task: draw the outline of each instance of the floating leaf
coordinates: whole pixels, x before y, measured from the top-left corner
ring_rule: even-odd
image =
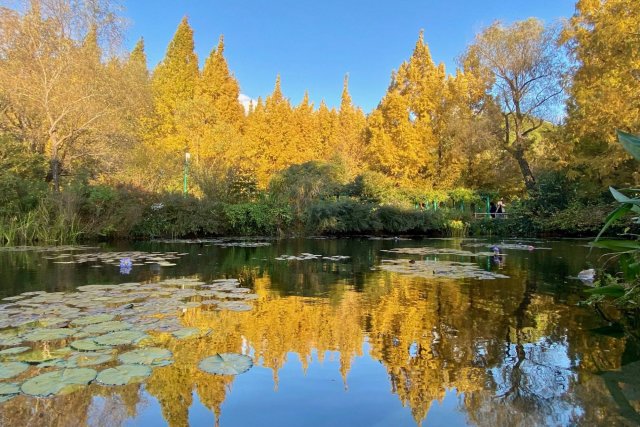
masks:
[[[183,328],[173,332],[172,335],[176,338],[181,340],[186,339],[199,338],[207,335],[211,333],[211,329],[202,330],[199,328],[192,327],[194,328]]]
[[[124,364],[136,364],[149,365],[164,366],[171,363],[172,353],[166,349],[155,347],[146,347],[148,348],[139,349],[121,354],[117,359]]]
[[[106,369],[100,372],[97,377],[97,382],[107,385],[124,385],[136,382],[141,382],[147,377],[151,375],[152,371],[150,367],[145,365],[134,364],[132,365],[122,365]]]
[[[0,379],[6,379],[14,377],[22,373],[28,369],[29,365],[25,363],[19,362],[0,362]]]
[[[508,276],[483,270],[475,264],[471,263],[426,260],[409,262],[409,260],[383,260],[379,268],[383,270],[397,273],[415,275],[413,276],[428,278],[448,278],[453,279],[472,278],[484,280],[500,278],[508,278]]]
[[[94,351],[106,349],[110,349],[110,346],[97,344],[91,337],[87,339],[83,339],[74,341],[69,344],[73,349],[83,351]]]
[[[16,383],[0,383],[0,403],[7,401],[17,396],[20,392],[20,385]]]
[[[33,342],[36,341],[51,341],[63,339],[67,338],[77,332],[75,329],[67,328],[38,328],[40,329],[35,329],[21,336],[24,340]]]
[[[253,308],[251,306],[242,302],[236,301],[223,301],[218,304],[218,308],[233,311],[239,311],[237,312],[245,311],[249,311]]]
[[[113,320],[114,316],[109,314],[99,314],[97,315],[92,315],[79,318],[72,321],[71,324],[75,326],[85,326],[94,324],[99,323],[107,322]]]
[[[120,331],[114,332],[95,338],[94,340],[97,344],[102,345],[114,345],[112,346],[131,344],[135,343],[147,337],[146,333],[136,330],[128,330],[124,331]]]
[[[20,390],[25,394],[33,396],[47,396],[64,393],[75,389],[79,386],[85,385],[92,381],[96,378],[97,373],[94,369],[86,368],[70,368],[62,370],[50,372],[33,377],[23,383]]]
[[[51,361],[65,356],[71,352],[71,348],[66,347],[59,349],[50,351],[42,349],[35,349],[30,352],[21,354],[15,357],[14,360],[24,362],[31,364],[38,364],[44,362]]]
[[[105,333],[131,329],[132,325],[129,323],[121,321],[108,321],[102,323],[92,324],[82,329],[82,331],[91,334],[103,334]]]
[[[16,355],[17,354],[23,353],[27,351],[31,350],[31,347],[22,346],[20,347],[16,347],[10,348],[0,351],[0,356]]]
[[[23,343],[23,340],[15,336],[13,337],[0,338],[0,346],[15,346],[19,345]]]
[[[251,358],[245,355],[234,353],[220,353],[206,358],[201,361],[198,366],[200,370],[208,373],[222,375],[236,375],[241,374],[249,370],[253,365]]]
[[[85,352],[80,354],[77,354],[69,358],[69,362],[76,365],[81,367],[88,366],[99,365],[110,361],[113,359],[113,355],[108,353]]]

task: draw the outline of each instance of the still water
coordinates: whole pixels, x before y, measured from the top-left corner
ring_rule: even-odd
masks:
[[[134,265],[128,273],[111,264],[56,262],[55,256],[73,252],[0,251],[0,294],[2,298],[33,291],[74,292],[76,287],[90,284],[153,283],[172,278],[196,278],[204,283],[219,279],[237,279],[256,296],[249,311],[218,310],[196,305],[200,297],[188,297],[194,304],[180,310],[179,321],[185,326],[212,329],[212,333],[204,338],[164,343],[174,356],[173,364],[157,368],[144,382],[112,387],[92,383],[66,395],[42,398],[20,395],[0,404],[0,426],[188,426],[391,426],[636,425],[640,422],[640,358],[637,343],[619,331],[612,330],[591,308],[578,306],[584,285],[570,277],[597,261],[598,253],[588,254],[587,241],[571,240],[523,242],[536,250],[504,249],[501,257],[390,253],[385,250],[410,247],[454,248],[458,250],[487,251],[483,241],[444,239],[402,240],[373,240],[365,239],[296,239],[273,241],[262,247],[223,247],[210,243],[140,243],[122,246],[103,246],[72,253],[136,250],[156,253],[179,252],[172,266]],[[474,278],[427,277],[380,270],[382,259],[463,261],[508,277],[482,281]],[[221,352],[243,353],[253,358],[254,368],[237,376],[212,375],[198,370],[198,361]],[[303,253],[349,258],[289,260],[275,258]],[[39,373],[34,365],[17,382]]]

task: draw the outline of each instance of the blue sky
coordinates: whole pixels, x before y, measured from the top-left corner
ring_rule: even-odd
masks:
[[[125,0],[126,14],[130,20],[126,44],[130,49],[139,37],[144,36],[150,68],[162,59],[167,46],[183,16],[188,16],[195,33],[196,51],[202,63],[217,43],[219,35],[225,34],[225,54],[231,70],[240,82],[242,93],[254,98],[267,96],[272,91],[277,73],[281,75],[283,91],[294,103],[298,103],[307,89],[316,107],[323,98],[331,107],[339,105],[343,77],[348,72],[350,76],[350,91],[354,102],[368,112],[374,108],[386,91],[392,70],[410,56],[420,29],[425,29],[425,38],[436,62],[444,62],[451,74],[455,69],[456,61],[477,32],[497,19],[508,22],[534,16],[549,22],[570,17],[574,10],[575,0],[398,0],[392,1],[356,0]]]

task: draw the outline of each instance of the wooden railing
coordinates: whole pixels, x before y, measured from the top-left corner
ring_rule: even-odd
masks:
[[[505,213],[493,213],[478,212],[474,213],[474,218],[478,219],[487,218],[508,218],[508,213],[504,212]]]

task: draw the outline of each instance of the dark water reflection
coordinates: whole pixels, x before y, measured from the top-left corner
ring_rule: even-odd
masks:
[[[552,250],[508,251],[502,264],[485,257],[475,261],[484,268],[499,271],[511,278],[485,281],[440,279],[429,280],[375,270],[381,258],[398,257],[379,250],[407,246],[460,247],[460,240],[372,241],[363,239],[281,240],[268,247],[248,248],[148,243],[134,245],[136,250],[189,252],[170,268],[135,267],[129,276],[119,275],[117,267],[54,264],[36,252],[0,253],[0,292],[3,297],[33,290],[70,291],[83,284],[147,281],[171,277],[238,278],[260,296],[251,312],[211,312],[195,308],[183,314],[183,324],[213,328],[214,334],[206,339],[169,344],[177,362],[156,370],[146,383],[113,388],[92,385],[73,394],[46,399],[19,397],[0,405],[0,425],[119,425],[324,426],[481,425],[485,426],[538,425],[636,425],[640,419],[638,344],[622,335],[597,333],[606,324],[588,308],[577,307],[582,286],[572,278],[598,255],[589,255],[584,241],[561,241],[534,243]],[[223,350],[251,354],[257,366],[236,378],[207,375],[196,368],[198,360]],[[276,256],[304,252],[326,255],[349,255],[349,261],[275,261]],[[101,251],[131,249],[123,247],[101,247]]]

